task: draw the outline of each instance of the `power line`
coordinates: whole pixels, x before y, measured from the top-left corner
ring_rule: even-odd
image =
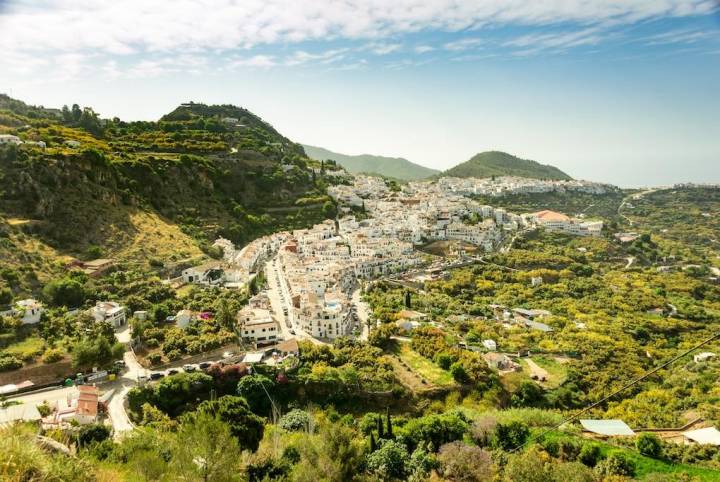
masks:
[[[573,421],[583,414],[603,403],[636,384],[644,380],[660,370],[665,368],[681,358],[685,356],[720,337],[720,333],[717,333],[689,349],[681,353],[663,364],[655,368],[641,376],[635,379],[598,401],[585,408],[552,427],[545,430],[538,435],[529,437],[524,443],[510,450],[511,454],[521,449],[531,442],[535,441],[550,432],[569,422]]]

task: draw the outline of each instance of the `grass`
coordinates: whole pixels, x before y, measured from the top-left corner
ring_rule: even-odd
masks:
[[[547,356],[540,355],[536,356],[533,356],[532,359],[536,364],[547,371],[549,376],[546,384],[551,387],[556,387],[563,383],[567,374],[566,365],[560,363],[553,358]]]
[[[25,361],[28,361],[42,354],[45,347],[45,342],[39,337],[32,336],[11,345],[2,351]]]
[[[656,473],[670,474],[674,474],[678,475],[684,473],[693,478],[692,480],[707,481],[716,481],[720,480],[720,471],[708,468],[701,467],[683,464],[675,464],[663,460],[655,459],[642,455],[636,451],[628,448],[614,445],[610,443],[599,441],[593,441],[598,445],[603,456],[607,456],[611,452],[621,452],[635,464],[635,479],[640,480],[644,480],[648,475]],[[586,440],[579,437],[560,432],[554,431],[543,435],[544,440],[558,440],[565,439]]]
[[[435,385],[440,386],[447,386],[456,384],[453,378],[448,371],[442,369],[432,362],[415,351],[407,344],[400,343],[396,354],[416,373]]]

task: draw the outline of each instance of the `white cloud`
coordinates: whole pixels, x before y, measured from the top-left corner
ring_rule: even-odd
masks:
[[[666,32],[648,37],[645,40],[647,45],[690,44],[718,36],[717,32],[690,30],[673,30],[675,31]]]
[[[419,54],[421,54],[429,52],[436,50],[434,47],[427,45],[419,45],[414,48],[414,51]]]
[[[284,60],[284,64],[290,66],[299,65],[311,62],[317,62],[325,64],[336,62],[343,59],[348,49],[346,48],[339,49],[332,49],[316,53],[311,53],[301,50],[296,52],[292,55]]]
[[[534,34],[524,35],[506,42],[503,45],[507,47],[515,47],[520,48],[515,55],[525,55],[547,49],[554,49],[558,50],[587,45],[595,45],[612,34],[608,33],[604,33],[598,28],[594,27],[568,32],[558,32],[543,34]]]
[[[442,46],[447,50],[452,51],[462,51],[475,48],[479,46],[484,43],[483,39],[479,38],[467,38],[455,41],[446,43]]]
[[[397,51],[402,48],[402,44],[396,43],[388,43],[376,42],[365,45],[361,50],[368,50],[377,55],[386,55]]]
[[[267,68],[276,66],[279,63],[276,61],[274,56],[264,55],[255,55],[250,57],[244,58],[240,58],[232,60],[228,65],[229,68],[242,67],[250,67]]]
[[[557,0],[539,1],[507,0],[398,0],[391,2],[384,0],[220,0],[213,1],[164,0],[44,0],[33,2],[10,0],[0,15],[0,43],[6,51],[91,51],[117,55],[145,52],[192,52],[249,48],[257,45],[343,38],[354,39],[381,39],[394,35],[425,30],[459,31],[489,24],[544,25],[562,22],[597,23],[606,22],[623,23],[664,16],[681,16],[712,12],[715,0],[667,0],[659,1],[637,0]]]

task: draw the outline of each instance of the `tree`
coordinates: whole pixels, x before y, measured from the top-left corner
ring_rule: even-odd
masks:
[[[390,439],[394,438],[393,431],[391,416],[389,412],[389,408],[386,411],[387,420],[386,433],[386,437]]]
[[[13,297],[12,293],[9,288],[2,287],[4,288],[0,288],[0,306],[10,304],[12,301]]]
[[[61,279],[49,282],[43,289],[43,295],[47,302],[54,306],[65,306],[73,308],[82,305],[85,300],[85,289],[84,285],[74,278],[66,277]]]
[[[378,413],[377,420],[377,424],[378,438],[383,440],[384,436],[384,429],[383,425],[382,416]]]
[[[595,474],[602,478],[612,476],[626,476],[630,477],[634,475],[635,471],[635,467],[633,461],[628,458],[623,452],[617,451],[609,453],[608,457],[602,460],[595,466]]]
[[[73,367],[77,369],[81,368],[85,369],[93,367],[105,367],[117,359],[121,358],[126,348],[120,343],[116,343],[111,345],[107,338],[102,336],[94,339],[85,338],[75,343],[72,348]]]
[[[578,460],[588,467],[594,467],[601,458],[601,451],[599,445],[591,442],[587,442],[582,445],[578,456]]]
[[[104,424],[97,423],[83,426],[77,434],[77,442],[80,447],[85,447],[92,444],[101,442],[109,438],[110,434],[110,428]]]
[[[641,433],[636,440],[636,449],[642,454],[654,458],[659,458],[662,454],[662,444],[660,440],[656,435],[649,433]]]
[[[540,405],[543,400],[544,393],[542,387],[531,381],[523,381],[517,391],[511,396],[511,405],[515,407],[521,407],[536,406]]]
[[[526,424],[519,421],[512,421],[507,423],[497,425],[495,432],[495,441],[496,445],[504,450],[511,450],[522,445],[526,440],[529,435],[529,430]]]
[[[250,411],[249,407],[245,399],[237,396],[223,396],[216,400],[207,400],[198,405],[197,414],[207,414],[218,417],[222,421],[228,425],[232,434],[238,441],[239,446],[241,450],[249,450],[256,451],[264,432],[264,425],[262,419]]]
[[[478,447],[469,446],[460,441],[456,441],[442,446],[439,451],[438,460],[441,465],[441,472],[444,478],[454,481],[465,482],[480,482],[493,479],[494,473],[494,466],[489,452]]]
[[[208,413],[199,413],[194,417],[187,418],[181,425],[174,439],[172,446],[173,466],[183,480],[198,480],[220,482],[235,480],[241,455],[237,438],[233,436],[230,428],[216,416],[212,416]]]
[[[407,476],[410,457],[404,444],[393,440],[386,440],[377,450],[368,455],[367,460],[367,469],[383,480],[403,479]]]
[[[234,331],[235,323],[236,321],[235,316],[231,310],[228,303],[226,299],[220,298],[216,305],[215,319],[219,322],[218,323],[229,331]]]
[[[412,307],[411,297],[411,293],[409,290],[405,292],[404,300],[404,304],[407,309],[411,309]]]
[[[310,414],[303,410],[298,409],[294,409],[281,417],[279,424],[282,429],[289,431],[307,431],[309,427],[311,420]]]
[[[338,481],[353,480],[361,470],[362,456],[364,449],[363,440],[356,438],[356,432],[351,428],[343,424],[328,424],[323,426],[318,434],[314,435],[303,436],[303,443],[298,447],[301,457],[294,469],[289,479],[297,482]]]
[[[265,376],[256,374],[243,377],[238,383],[237,388],[237,394],[245,398],[253,412],[266,415],[268,414],[272,406],[268,395],[272,391],[274,384],[272,380]]]

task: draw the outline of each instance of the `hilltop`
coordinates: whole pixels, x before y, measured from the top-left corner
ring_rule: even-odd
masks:
[[[155,122],[128,122],[118,119],[101,119],[90,107],[54,109],[31,106],[6,96],[0,96],[0,134],[16,136],[24,143],[17,145],[12,142],[0,145],[0,238],[0,269],[32,265],[30,279],[51,272],[70,258],[108,257],[145,264],[162,265],[201,255],[216,237],[222,236],[242,244],[269,232],[308,226],[323,219],[328,212],[325,179],[311,170],[318,163],[306,157],[301,146],[280,135],[271,125],[245,109],[229,105],[213,106],[190,103],[182,105]]]
[[[443,176],[458,177],[472,177],[513,176],[529,178],[564,180],[573,179],[561,170],[551,165],[544,165],[532,160],[522,159],[507,153],[499,151],[488,151],[477,154],[470,159],[442,173]]]
[[[347,155],[338,153],[319,147],[307,145],[303,145],[305,151],[310,158],[318,160],[333,160],[350,172],[354,174],[364,173],[369,174],[376,174],[381,176],[403,180],[417,180],[427,178],[439,172],[439,171],[416,164],[406,159],[371,155],[367,154],[357,155]]]

